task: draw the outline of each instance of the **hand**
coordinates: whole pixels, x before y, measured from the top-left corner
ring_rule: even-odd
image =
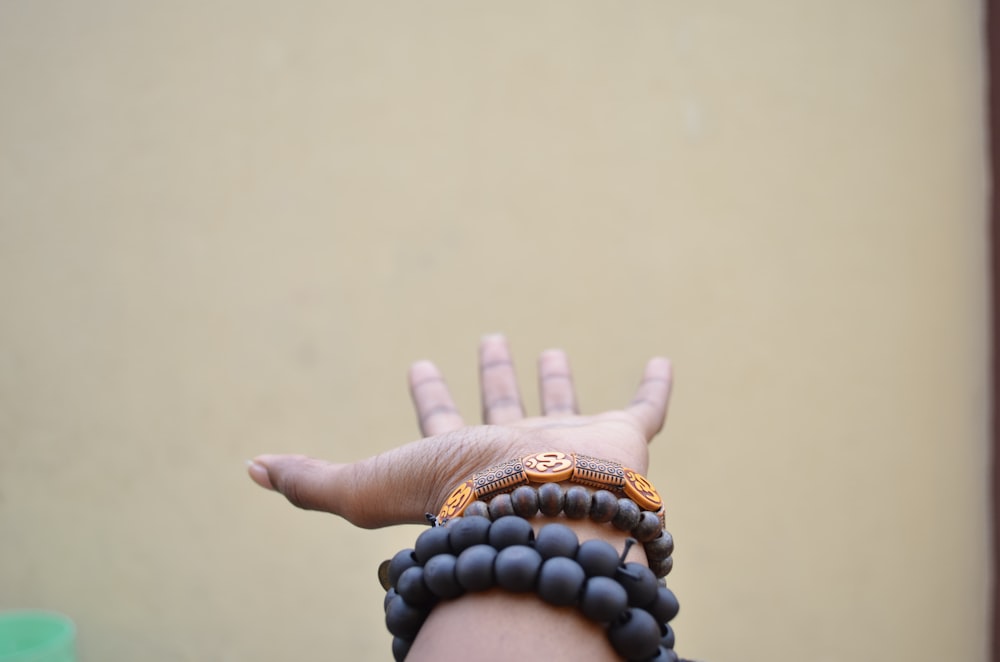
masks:
[[[613,460],[644,474],[648,466],[648,444],[663,426],[672,382],[670,361],[656,357],[649,361],[634,397],[626,408],[588,416],[579,415],[568,359],[560,349],[543,352],[538,363],[542,416],[525,417],[507,341],[501,336],[488,336],[480,343],[479,362],[484,425],[466,426],[438,369],[428,361],[419,361],[409,371],[410,392],[424,438],[367,459],[349,464],[338,464],[296,455],[260,455],[249,466],[250,477],[261,486],[281,492],[296,507],[334,513],[363,528],[376,528],[396,524],[425,522],[425,513],[436,513],[451,490],[475,472],[509,459],[543,451],[573,452]]]

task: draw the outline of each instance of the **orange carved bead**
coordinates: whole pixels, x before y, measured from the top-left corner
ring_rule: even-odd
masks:
[[[467,480],[452,491],[447,498],[438,515],[438,521],[443,522],[451,518],[461,516],[465,509],[475,498],[474,484],[472,480]]]
[[[495,465],[484,471],[475,473],[472,479],[476,499],[487,500],[496,495],[512,491],[518,486],[529,482],[520,459],[515,459]]]
[[[533,454],[525,457],[521,461],[526,475],[531,482],[560,482],[570,479],[573,473],[575,462],[572,455],[556,451],[552,451]]]
[[[575,455],[576,461],[571,481],[575,483],[612,490],[621,490],[625,481],[623,469],[619,463],[609,460],[605,460],[584,455]]]
[[[662,499],[654,488],[645,477],[630,469],[624,469],[624,491],[626,496],[631,499],[644,510],[655,511],[659,510],[663,505]]]

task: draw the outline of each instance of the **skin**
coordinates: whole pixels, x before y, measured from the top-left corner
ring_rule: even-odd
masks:
[[[543,451],[573,452],[614,460],[645,475],[648,467],[648,444],[663,426],[672,382],[671,362],[659,356],[648,361],[632,401],[625,408],[587,416],[579,414],[569,361],[562,350],[547,350],[538,358],[541,416],[526,417],[507,340],[501,335],[483,337],[478,351],[483,425],[466,425],[438,368],[430,361],[419,361],[409,368],[410,391],[423,438],[356,463],[334,463],[298,455],[260,455],[248,467],[250,478],[263,487],[281,493],[296,507],[333,513],[360,527],[375,528],[404,523],[425,523],[425,513],[436,513],[451,490],[478,470],[509,459]],[[413,646],[407,660],[492,660],[529,659],[594,661],[616,659],[602,628],[570,609],[552,607],[529,595],[514,595],[495,590],[442,603],[430,615]],[[575,528],[580,539],[601,538],[622,549],[625,535],[610,526],[555,518]],[[631,550],[628,560],[645,560],[640,545]],[[548,518],[533,519],[536,528],[544,524]]]

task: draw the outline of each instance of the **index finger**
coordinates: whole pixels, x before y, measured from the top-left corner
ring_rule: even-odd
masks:
[[[639,385],[633,398],[626,410],[638,420],[648,442],[661,430],[665,420],[672,384],[672,367],[668,358],[656,357],[647,362],[642,380]]]

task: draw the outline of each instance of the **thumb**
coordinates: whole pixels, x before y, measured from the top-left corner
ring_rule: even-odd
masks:
[[[329,512],[350,519],[355,506],[356,496],[351,484],[353,475],[349,465],[332,463],[301,455],[261,455],[248,462],[248,474],[253,481],[262,487],[282,493],[294,506],[304,509]]]
[[[414,493],[415,485],[406,466],[391,471],[392,463],[387,461],[380,469],[378,457],[347,464],[333,463],[301,455],[261,455],[248,462],[248,473],[251,479],[260,486],[283,494],[291,504],[302,509],[328,512],[337,515],[362,528],[375,528],[404,523],[424,523],[424,518],[420,505],[428,500],[426,495]]]

